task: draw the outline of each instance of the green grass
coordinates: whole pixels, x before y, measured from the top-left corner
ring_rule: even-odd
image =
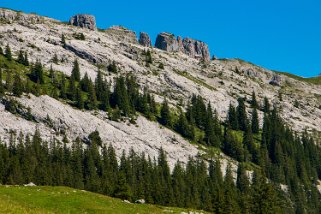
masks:
[[[292,74],[285,72],[274,71],[277,73],[285,75],[296,80],[301,81],[312,84],[321,85],[321,76],[312,77],[306,78],[302,77]]]
[[[98,213],[123,214],[138,213],[142,214],[147,213],[175,213],[188,212],[189,210],[177,208],[172,208],[146,204],[130,204],[126,203],[121,200],[102,195],[70,188],[66,187],[40,187],[4,186],[0,186],[0,213],[78,213]]]

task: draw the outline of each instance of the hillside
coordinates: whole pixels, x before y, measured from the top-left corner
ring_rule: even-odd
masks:
[[[112,214],[133,213],[149,213],[188,213],[192,212],[196,214],[206,213],[203,211],[197,211],[175,208],[149,205],[147,204],[130,204],[121,200],[85,191],[78,190],[66,187],[35,187],[1,186],[0,189],[0,205],[1,213],[70,213],[108,213]]]
[[[136,33],[121,26],[114,26],[107,29],[97,29],[94,16],[81,14],[72,17],[68,23],[36,15],[0,8],[0,145],[0,184],[19,185],[31,182],[46,186],[68,186],[134,201],[143,197],[149,203],[187,207],[221,213],[227,210],[234,214],[239,210],[254,210],[259,213],[318,213],[321,209],[319,202],[321,198],[321,150],[319,146],[321,129],[321,86],[318,78],[302,78],[290,74],[272,71],[238,59],[211,59],[207,43],[190,38],[183,38],[164,32],[158,35],[154,47],[147,33],[140,33],[138,41]]]

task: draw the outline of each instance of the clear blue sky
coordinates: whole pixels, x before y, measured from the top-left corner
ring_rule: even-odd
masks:
[[[321,0],[315,0],[233,0],[221,1],[213,0],[183,1],[165,0],[153,1],[149,0],[127,1],[69,0],[1,0],[0,6],[28,12],[33,12],[65,21],[72,15],[78,13],[88,13],[96,16],[98,28],[105,28],[115,25],[122,25],[137,32],[142,31],[148,32],[154,42],[158,33],[164,31],[170,32],[176,35],[187,36],[204,41],[209,45],[211,53],[221,58],[240,58],[270,69],[285,71],[303,76],[315,76],[321,73]]]

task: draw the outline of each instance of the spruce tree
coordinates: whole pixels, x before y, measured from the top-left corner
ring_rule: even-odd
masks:
[[[113,105],[115,106],[117,105],[121,111],[122,111],[125,116],[129,116],[131,112],[130,111],[130,103],[127,90],[126,88],[125,81],[124,77],[120,77],[116,79],[116,82],[113,95]]]
[[[23,83],[21,78],[19,74],[17,73],[14,78],[13,88],[12,91],[14,95],[20,97],[22,94],[24,89],[23,87]]]
[[[71,78],[74,78],[74,80],[79,82],[80,80],[80,71],[79,64],[77,59],[75,59],[73,65],[72,73],[71,74]]]
[[[81,90],[78,88],[76,90],[76,104],[77,108],[82,109],[84,108],[84,102]]]
[[[4,93],[4,88],[3,79],[3,75],[2,68],[0,68],[0,95],[3,95]]]
[[[247,127],[247,122],[248,124],[247,117],[246,109],[245,105],[244,98],[239,98],[238,101],[237,113],[239,129],[243,131],[245,131]]]
[[[263,112],[265,113],[269,113],[270,111],[270,106],[269,101],[267,97],[264,98]]]
[[[23,51],[21,50],[20,50],[18,55],[17,62],[21,64],[24,64],[25,60]]]
[[[44,82],[44,76],[43,67],[40,61],[38,59],[33,67],[32,65],[31,72],[31,79],[36,83],[43,84]]]
[[[257,110],[256,108],[253,108],[252,113],[252,119],[251,123],[252,133],[254,134],[258,134],[259,132],[259,122]]]
[[[254,91],[252,92],[251,107],[254,108],[258,108],[258,104],[256,99],[256,95]]]
[[[162,105],[161,110],[161,116],[160,120],[161,124],[165,126],[172,127],[172,117],[168,103],[166,99],[165,99]]]
[[[97,108],[97,101],[95,89],[93,84],[91,80],[89,82],[89,99],[87,101],[87,107],[89,110],[93,110]]]
[[[238,122],[237,113],[235,108],[230,102],[227,118],[227,124],[230,128],[234,130],[238,130]]]
[[[23,65],[28,66],[29,66],[29,64],[28,55],[26,51],[24,54],[24,60]]]
[[[5,50],[5,56],[10,62],[12,60],[12,56],[11,49],[8,43]]]

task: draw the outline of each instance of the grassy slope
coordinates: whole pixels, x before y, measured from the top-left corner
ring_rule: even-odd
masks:
[[[108,213],[112,214],[123,213],[174,213],[189,212],[185,209],[164,207],[145,204],[144,205],[138,204],[130,204],[126,203],[121,200],[102,195],[70,188],[66,187],[32,187],[10,186],[0,186],[0,212],[3,213],[78,213]]]

